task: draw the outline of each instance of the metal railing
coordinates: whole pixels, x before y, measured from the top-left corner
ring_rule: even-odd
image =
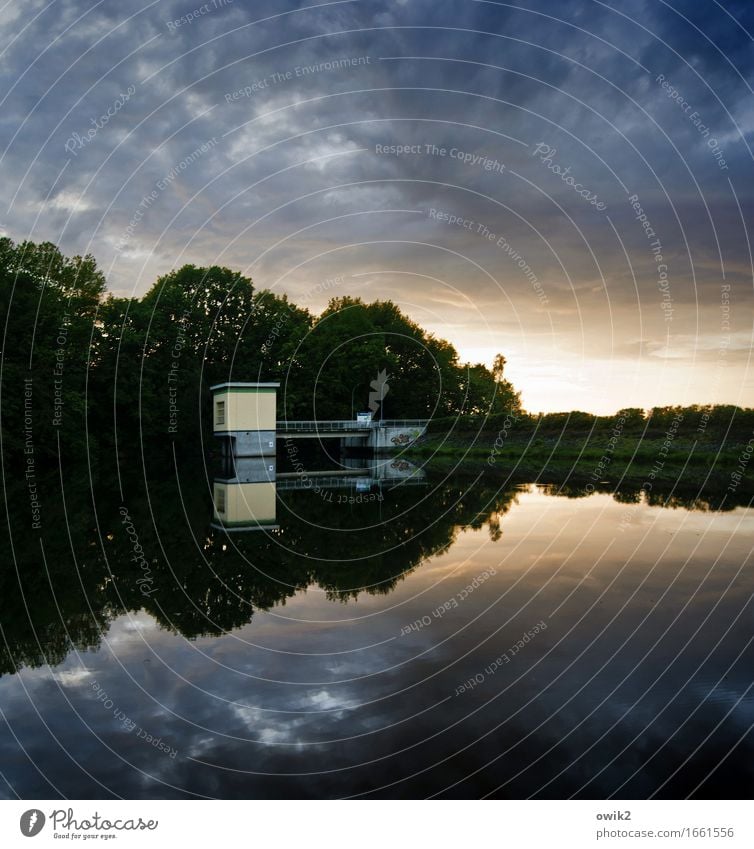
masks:
[[[351,420],[329,420],[295,421],[282,420],[277,422],[277,432],[302,432],[321,432],[366,431],[378,427],[409,427],[422,429],[427,426],[429,420],[389,420],[362,422]]]
[[[309,476],[305,475],[279,479],[276,483],[277,490],[301,490],[312,489],[316,486],[319,490],[330,489],[353,488],[357,486],[357,481],[370,487],[374,484],[378,484],[378,481],[362,476]]]
[[[318,491],[336,489],[355,489],[360,485],[366,485],[370,488],[375,486],[381,489],[391,489],[406,486],[427,486],[426,478],[416,476],[412,477],[379,479],[360,476],[337,475],[329,476],[323,476],[311,475],[302,477],[298,476],[278,478],[276,485],[277,491],[302,490],[312,489],[316,486]]]
[[[405,427],[424,428],[429,424],[429,420],[385,420],[374,422],[375,426],[392,427],[396,427],[400,428]]]
[[[278,432],[284,432],[288,431],[295,432],[336,432],[360,430],[368,431],[372,426],[371,422],[363,422],[336,420],[317,420],[313,421],[277,421],[277,428]]]

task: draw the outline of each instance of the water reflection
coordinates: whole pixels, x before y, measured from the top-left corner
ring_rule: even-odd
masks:
[[[269,609],[314,583],[333,600],[357,599],[361,593],[386,594],[423,561],[449,550],[462,528],[486,528],[490,540],[499,541],[503,532],[502,520],[520,493],[534,486],[502,481],[495,476],[438,476],[401,459],[375,463],[363,458],[349,458],[338,471],[295,473],[278,471],[275,461],[248,458],[210,472],[203,486],[193,466],[173,477],[167,469],[145,488],[139,477],[125,480],[122,503],[106,475],[92,490],[69,485],[64,496],[54,477],[44,487],[46,520],[40,537],[16,531],[6,546],[15,559],[0,570],[0,617],[5,637],[0,655],[0,673],[62,660],[70,650],[96,647],[112,619],[122,611],[148,610],[163,627],[190,638],[226,632],[250,622],[255,609]],[[609,493],[616,503],[699,511],[733,510],[735,500],[656,490],[649,496],[637,490],[627,489]],[[572,484],[536,484],[537,490],[552,498],[589,499],[600,494]],[[12,529],[23,529],[28,523],[23,489],[9,504]],[[146,554],[153,593],[144,596],[144,561],[135,556],[135,544]],[[123,509],[132,520],[131,534],[124,525]],[[254,529],[261,533],[239,534],[235,531]]]
[[[144,490],[138,477],[125,480],[122,503],[109,478],[101,480],[93,493],[70,486],[63,494],[53,477],[45,488],[46,517],[40,541],[34,536],[16,532],[11,543],[18,567],[1,569],[0,619],[5,633],[0,670],[8,673],[19,666],[61,662],[69,650],[92,648],[118,612],[145,609],[164,627],[190,638],[232,630],[249,622],[255,611],[282,603],[300,589],[316,583],[332,598],[342,601],[366,593],[388,593],[402,577],[431,555],[448,549],[461,525],[482,526],[497,511],[504,512],[516,494],[514,488],[499,492],[493,483],[467,490],[460,482],[442,481],[430,488],[424,471],[402,460],[371,465],[356,457],[339,473],[278,473],[274,462],[249,459],[209,474],[209,482],[198,483],[195,467],[171,478],[168,471]],[[22,490],[14,503],[11,528],[22,529],[27,519]],[[145,567],[149,569],[150,595],[144,595]],[[259,533],[237,533],[255,528]]]
[[[214,520],[211,525],[212,529],[233,532],[265,529],[271,530],[280,528],[276,523],[276,462],[274,458],[256,457],[244,457],[225,460],[220,476],[215,476],[213,484],[213,496]]]
[[[754,721],[751,687],[752,580],[745,569],[754,522],[750,511],[696,492],[589,491],[573,483],[518,483],[493,475],[443,475],[410,466],[380,468],[356,458],[337,471],[309,475],[319,492],[297,473],[246,465],[199,475],[193,465],[123,480],[123,495],[107,475],[89,488],[45,486],[42,541],[27,533],[13,533],[13,561],[0,570],[0,621],[4,638],[0,690],[7,726],[0,729],[0,755],[6,780],[21,795],[229,796],[458,795],[630,796],[741,793],[751,779],[751,746],[734,744]],[[131,738],[94,696],[93,680],[135,724],[179,752],[174,759]],[[29,519],[22,491],[9,505],[14,530]],[[16,734],[41,771],[18,759]],[[513,651],[540,621],[548,626]],[[723,772],[715,768],[722,752],[730,752]]]

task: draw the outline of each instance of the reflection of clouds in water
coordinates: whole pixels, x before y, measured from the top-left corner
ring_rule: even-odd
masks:
[[[232,705],[231,714],[239,720],[242,727],[247,730],[249,739],[265,744],[282,743],[295,743],[299,732],[303,730],[306,720],[287,717],[276,717],[254,708]]]
[[[335,697],[325,690],[322,690],[308,695],[307,700],[309,704],[316,708],[324,710],[330,710],[346,708],[355,705],[344,704],[342,700]],[[338,714],[342,717],[342,712]]]
[[[76,687],[83,682],[87,682],[92,676],[92,671],[85,669],[73,669],[71,670],[63,670],[53,674],[54,680],[64,687]]]
[[[145,611],[140,611],[114,621],[108,631],[107,642],[112,648],[122,644],[127,644],[131,642],[134,635],[141,635],[145,638],[159,629],[158,623]]]
[[[752,698],[735,703],[750,684],[751,649],[725,673],[750,636],[747,609],[752,579],[744,572],[727,588],[742,561],[753,516],[742,509],[723,514],[631,506],[641,518],[617,533],[626,506],[601,493],[576,500],[530,490],[502,517],[503,537],[492,543],[484,530],[458,530],[450,550],[428,559],[384,595],[361,594],[356,602],[335,605],[321,593],[296,592],[282,608],[255,612],[252,621],[227,636],[189,641],[164,629],[145,611],[113,620],[103,649],[70,654],[51,679],[42,667],[0,679],[5,716],[36,764],[70,794],[92,797],[103,792],[62,754],[30,707],[23,685],[65,747],[102,783],[124,795],[344,795],[366,792],[416,771],[426,771],[386,792],[392,795],[426,795],[481,769],[457,791],[476,796],[507,782],[505,793],[528,796],[552,778],[544,794],[569,795],[596,775],[588,790],[600,797],[630,778],[627,789],[641,796],[660,784],[731,710],[730,716],[669,787],[693,789],[712,764],[710,752],[725,752],[752,721]],[[89,671],[131,720],[179,751],[175,762],[139,740],[130,739],[91,694]],[[18,755],[18,746],[6,727],[0,730],[0,753],[12,786],[43,797],[53,792]],[[449,699],[458,685],[479,672],[543,618],[549,627],[478,688]],[[496,572],[452,611],[438,618],[431,615],[486,568]],[[751,756],[744,742],[730,757],[730,773],[739,781],[749,778]],[[402,626],[429,614],[432,624],[399,638]],[[118,766],[95,734],[131,764]],[[723,640],[700,670],[695,670],[718,640]],[[729,549],[710,573],[725,539]],[[355,641],[364,648],[343,654]],[[65,704],[70,697],[82,720]],[[727,774],[717,779],[727,789]]]

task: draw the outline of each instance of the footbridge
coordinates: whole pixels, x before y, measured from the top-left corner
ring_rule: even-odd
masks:
[[[277,397],[278,383],[228,382],[211,386],[213,410],[212,417],[214,434],[222,443],[223,454],[227,457],[249,457],[275,455],[278,439],[340,439],[344,447],[368,448],[378,452],[398,451],[410,445],[426,431],[428,420],[375,420],[371,412],[359,413],[356,420],[315,420],[301,421],[277,418]]]
[[[382,450],[396,450],[409,445],[426,432],[428,420],[405,420],[360,421],[344,420],[278,421],[276,427],[276,439],[310,439],[343,438],[345,447],[367,447]]]

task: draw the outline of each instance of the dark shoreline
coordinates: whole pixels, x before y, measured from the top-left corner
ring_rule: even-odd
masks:
[[[535,482],[567,490],[577,497],[595,492],[629,492],[681,497],[684,502],[702,499],[716,509],[750,505],[754,498],[754,475],[747,461],[742,462],[747,443],[721,445],[682,439],[676,440],[669,449],[662,450],[667,441],[662,438],[625,438],[619,448],[606,453],[604,435],[581,438],[510,438],[500,447],[496,447],[497,432],[480,431],[443,436],[431,434],[420,439],[405,452],[406,458],[436,473],[482,474],[498,478],[505,484]]]

